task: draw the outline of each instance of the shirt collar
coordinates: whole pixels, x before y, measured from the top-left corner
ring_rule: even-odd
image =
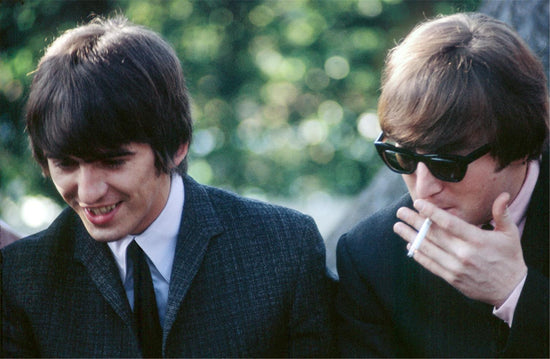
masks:
[[[144,232],[137,236],[129,235],[117,241],[107,243],[113,253],[119,269],[121,277],[124,280],[127,274],[126,265],[126,250],[129,244],[134,238],[165,280],[169,283],[170,279],[179,229],[183,212],[184,192],[184,186],[182,177],[177,174],[173,174],[171,178],[171,186],[169,196],[166,204],[161,213],[149,227]]]
[[[151,260],[167,282],[169,282],[180,225],[183,208],[182,204],[184,200],[183,181],[179,175],[172,175],[170,194],[166,206],[154,222],[141,234],[135,237],[136,241]]]
[[[528,161],[527,173],[523,184],[519,192],[512,202],[508,206],[509,215],[517,226],[520,232],[521,237],[525,223],[528,206],[533,192],[537,182],[540,171],[540,163],[538,160]],[[493,226],[495,221],[490,221]]]

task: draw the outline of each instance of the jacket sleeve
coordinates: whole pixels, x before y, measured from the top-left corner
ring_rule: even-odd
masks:
[[[549,286],[548,277],[532,268],[528,268],[528,274],[515,311],[513,324],[510,330],[509,337],[503,352],[503,356],[508,357],[549,357]]]
[[[8,286],[11,281],[7,276],[9,272],[3,270],[2,257],[2,252],[0,252],[0,301],[1,305],[0,320],[0,331],[1,336],[0,347],[0,357],[37,357],[41,354],[36,350],[35,343],[30,326],[23,312],[15,302],[13,296],[18,294],[12,291]]]
[[[337,264],[340,282],[336,301],[337,319],[337,332],[339,356],[344,357],[395,357],[397,353],[392,332],[391,322],[385,313],[380,301],[374,295],[367,282],[361,275],[356,261],[353,256],[354,252],[349,246],[348,238],[346,234],[340,238],[337,248]]]
[[[328,274],[326,267],[324,242],[313,220],[309,218],[301,234],[300,242],[303,244],[302,248],[300,270],[295,287],[289,326],[290,330],[289,357],[333,357],[336,351],[334,342],[333,323],[333,302],[335,290],[335,282]]]

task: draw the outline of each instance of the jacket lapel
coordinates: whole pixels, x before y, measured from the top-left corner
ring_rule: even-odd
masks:
[[[211,238],[223,232],[223,227],[220,222],[208,195],[204,187],[194,181],[189,176],[184,177],[185,195],[184,209],[178,239],[171,277],[166,316],[164,326],[165,338],[175,322],[181,304],[202,262]]]
[[[118,269],[110,251],[106,244],[95,241],[87,232],[79,220],[75,235],[75,258],[85,266],[94,284],[114,310],[123,320],[128,326],[132,326],[132,314],[120,277]]]

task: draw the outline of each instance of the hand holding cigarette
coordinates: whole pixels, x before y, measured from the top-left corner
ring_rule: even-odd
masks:
[[[468,223],[459,217],[424,200],[415,200],[414,209],[402,207],[395,213],[400,220],[394,224],[394,232],[411,244],[407,254],[423,267],[446,281],[469,298],[499,307],[526,275],[527,269],[522,253],[519,231],[507,210],[507,204],[511,198],[506,192],[498,196],[493,205],[492,213],[496,228],[491,231],[481,229],[480,225]],[[414,228],[419,228],[418,233]]]

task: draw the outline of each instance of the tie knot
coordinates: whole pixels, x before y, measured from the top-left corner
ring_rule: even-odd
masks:
[[[131,259],[133,263],[138,263],[140,259],[144,256],[144,253],[142,249],[136,241],[135,238],[129,245],[127,249],[127,256]]]
[[[131,260],[130,264],[134,269],[134,274],[136,270],[142,273],[147,273],[148,276],[150,276],[150,272],[149,265],[147,261],[147,254],[143,250],[141,246],[134,240],[130,244],[127,249],[127,257]]]

